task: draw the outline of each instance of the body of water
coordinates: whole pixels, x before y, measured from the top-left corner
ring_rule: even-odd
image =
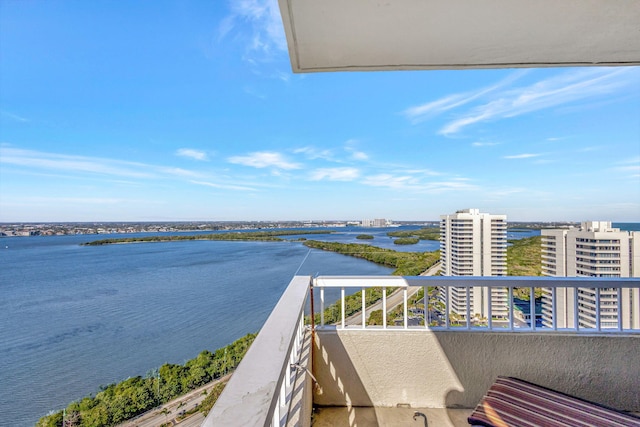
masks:
[[[50,236],[1,238],[0,264],[0,425],[23,427],[32,426],[42,416],[88,394],[99,392],[99,387],[137,375],[143,375],[164,363],[183,363],[205,349],[215,350],[248,333],[259,330],[294,274],[389,274],[391,270],[357,258],[309,249],[297,242],[240,242],[194,241],[93,246],[79,246],[83,242],[112,236]]]

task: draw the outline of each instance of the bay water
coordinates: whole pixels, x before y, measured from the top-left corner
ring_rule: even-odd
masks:
[[[70,402],[99,391],[99,387],[148,372],[164,363],[183,363],[203,350],[215,350],[246,334],[258,331],[295,273],[303,275],[388,275],[392,270],[357,258],[305,248],[300,242],[253,242],[193,241],[84,246],[80,243],[110,237],[128,237],[124,235],[3,237],[0,243],[0,426],[28,427],[52,410],[62,409]],[[350,241],[356,237],[345,233],[342,241]]]

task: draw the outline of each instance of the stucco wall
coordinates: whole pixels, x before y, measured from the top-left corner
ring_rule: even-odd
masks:
[[[314,352],[314,372],[323,391],[314,395],[314,404],[332,406],[394,406],[407,404],[413,407],[474,407],[498,375],[513,376],[563,392],[623,410],[640,411],[640,336],[573,335],[558,333],[497,333],[409,331],[338,331],[318,331]]]

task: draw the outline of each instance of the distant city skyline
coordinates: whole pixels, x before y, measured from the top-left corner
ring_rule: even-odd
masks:
[[[467,208],[507,215],[510,221],[587,221],[640,222],[640,67],[605,67],[487,70],[326,73],[297,75],[292,73],[276,1],[175,2],[171,1],[124,3],[64,1],[5,1],[0,4],[0,38],[3,44],[0,77],[0,222],[185,221],[267,221],[387,218],[396,221],[437,220],[440,215]]]

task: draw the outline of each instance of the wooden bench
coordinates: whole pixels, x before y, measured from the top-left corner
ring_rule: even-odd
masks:
[[[498,377],[468,419],[469,424],[476,426],[495,427],[620,427],[640,427],[640,418],[594,403],[555,391],[513,377]]]

